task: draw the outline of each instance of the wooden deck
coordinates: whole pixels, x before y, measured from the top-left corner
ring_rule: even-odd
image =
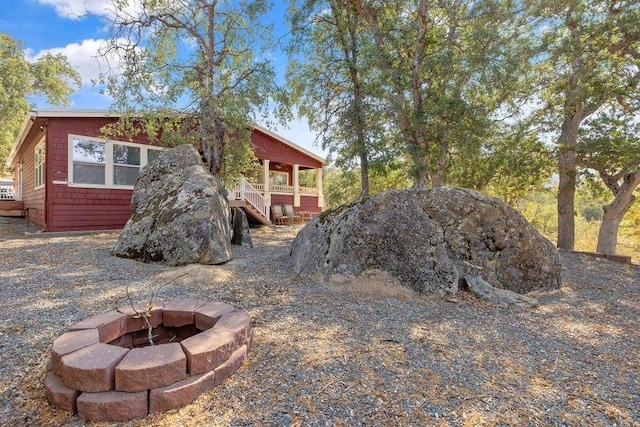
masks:
[[[11,200],[0,200],[0,216],[20,217],[24,217],[24,207],[23,202],[19,201]]]

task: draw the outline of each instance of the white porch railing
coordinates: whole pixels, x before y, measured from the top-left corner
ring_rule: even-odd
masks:
[[[285,185],[276,185],[270,184],[270,192],[275,193],[294,194],[294,187]],[[317,195],[318,193],[317,188],[313,187],[300,187],[300,194],[306,194]],[[261,192],[264,192],[264,184],[260,183],[250,183],[255,189]]]
[[[228,198],[232,200],[245,200],[256,209],[260,212],[268,219],[270,218],[270,207],[267,205],[266,200],[258,189],[244,179],[239,179],[234,184],[232,188],[228,188],[229,193]]]
[[[300,187],[299,189],[301,194],[308,194],[317,195],[318,193],[318,191],[316,187]]]
[[[14,200],[14,195],[13,184],[0,184],[0,200]]]

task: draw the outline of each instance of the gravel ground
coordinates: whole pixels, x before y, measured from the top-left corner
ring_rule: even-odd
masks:
[[[265,227],[253,230],[254,248],[234,247],[234,259],[223,266],[190,266],[174,268],[110,257],[109,251],[118,235],[111,233],[77,236],[24,238],[25,224],[22,219],[0,218],[0,425],[14,426],[49,425],[83,426],[79,418],[49,406],[44,397],[43,383],[50,344],[74,322],[125,304],[127,286],[135,301],[187,297],[226,302],[251,313],[254,333],[253,350],[244,366],[224,383],[183,408],[125,424],[135,426],[483,426],[640,426],[640,343],[639,312],[640,266],[627,266],[578,254],[562,253],[563,289],[540,298],[540,307],[530,310],[496,308],[464,292],[451,302],[425,296],[408,300],[336,293],[292,274],[287,253],[297,227]]]

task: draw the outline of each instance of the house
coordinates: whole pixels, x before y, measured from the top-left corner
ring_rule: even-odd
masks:
[[[118,120],[118,116],[103,110],[37,110],[27,114],[5,165],[14,172],[13,200],[0,200],[0,212],[7,208],[19,212],[43,232],[121,229],[131,215],[130,202],[134,186],[139,170],[162,153],[163,148],[150,142],[144,134],[130,140],[105,140],[99,135],[102,127]],[[237,188],[229,189],[230,205],[244,207],[248,215],[255,221],[268,224],[271,218],[271,206],[275,204],[289,204],[307,218],[320,213],[324,203],[322,189],[322,170],[324,159],[261,127],[255,126],[251,134],[256,156],[260,162],[260,171],[238,179]],[[306,183],[313,179],[313,185],[307,187],[300,185],[302,177]],[[303,176],[314,170],[311,176]]]

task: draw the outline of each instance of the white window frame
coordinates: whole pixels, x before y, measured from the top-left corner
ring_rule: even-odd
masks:
[[[36,190],[44,188],[46,184],[46,148],[44,138],[36,146],[34,152],[34,181]]]
[[[148,162],[148,150],[154,150],[165,151],[162,147],[148,145],[115,140],[108,140],[101,138],[87,136],[74,134],[68,134],[68,187],[91,188],[130,189],[134,189],[134,185],[117,185],[113,183],[113,172],[114,168],[113,155],[113,145],[115,144],[139,148],[140,150],[140,164],[138,169],[142,169]],[[73,157],[74,152],[73,139],[80,139],[92,142],[101,143],[105,145],[105,184],[97,184],[73,183],[74,164]],[[127,165],[116,164],[119,166],[125,166]]]

